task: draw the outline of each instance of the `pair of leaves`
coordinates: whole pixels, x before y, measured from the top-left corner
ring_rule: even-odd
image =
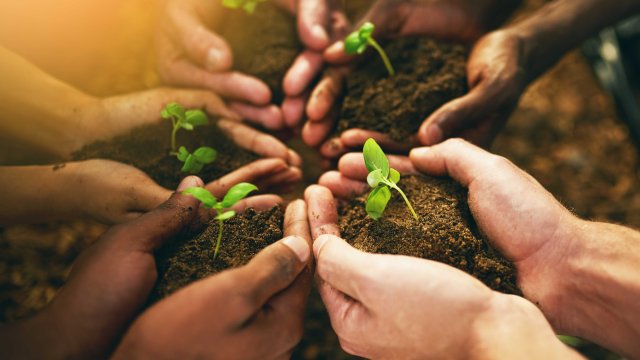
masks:
[[[219,202],[216,197],[207,190],[200,187],[191,187],[183,191],[183,194],[191,195],[200,201],[206,208],[215,209],[218,215],[214,218],[217,220],[224,221],[229,219],[236,215],[236,212],[232,210],[224,211],[224,210],[233,206],[246,197],[250,193],[259,189],[255,185],[248,183],[238,183],[229,189],[222,201]]]
[[[191,131],[197,126],[208,124],[208,118],[202,110],[197,109],[187,110],[181,105],[177,103],[169,103],[161,112],[162,118],[174,121],[175,126]]]
[[[348,54],[362,54],[367,49],[372,34],[376,27],[370,22],[366,22],[356,31],[348,35],[345,39],[345,52]]]
[[[259,3],[265,2],[267,0],[223,0],[222,3],[224,7],[235,9],[242,8],[246,13],[252,14],[255,10]]]
[[[191,153],[182,145],[176,155],[179,160],[184,163],[181,169],[182,172],[186,172],[192,174],[197,174],[202,170],[204,166],[213,162],[214,162],[217,157],[217,152],[215,149],[208,147],[201,147],[197,149],[192,153]]]

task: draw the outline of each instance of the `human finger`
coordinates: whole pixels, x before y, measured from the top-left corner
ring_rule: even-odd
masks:
[[[307,205],[309,222],[311,233],[314,240],[324,234],[331,234],[337,236],[341,235],[338,225],[338,218],[337,209],[334,197],[330,190],[325,187],[317,185],[311,185],[306,189],[304,194]]]
[[[259,155],[269,158],[277,158],[285,160],[289,164],[293,166],[300,166],[302,161],[299,155],[273,136],[266,134],[255,129],[240,123],[232,121],[220,120],[218,125],[222,131],[240,147]]]
[[[321,54],[313,51],[306,50],[297,56],[290,68],[285,75],[283,82],[283,89],[285,94],[290,97],[298,97],[306,90],[322,68],[323,64],[323,59]]]
[[[287,170],[289,166],[281,159],[269,158],[271,159],[259,159],[207,184],[205,188],[218,198],[224,196],[229,189],[236,184],[244,182],[254,183],[263,178],[271,176]]]
[[[361,129],[350,129],[343,132],[340,136],[342,143],[349,148],[362,148],[365,142],[370,138],[374,139],[381,147],[387,151],[396,152],[405,152],[418,145],[416,137],[412,136],[402,142],[399,142],[391,139],[389,135],[374,131]]]
[[[327,188],[331,191],[334,196],[345,200],[353,198],[366,192],[369,188],[368,184],[362,181],[354,180],[345,176],[337,171],[330,171],[323,174],[318,180],[318,184]]]
[[[338,169],[340,173],[346,177],[354,180],[365,181],[369,172],[365,165],[363,155],[362,153],[348,153],[341,157],[338,163]],[[411,174],[416,172],[415,168],[408,157],[395,155],[388,155],[390,166],[397,170],[402,174]]]
[[[275,105],[255,106],[241,102],[231,102],[229,105],[231,109],[237,113],[243,118],[257,124],[261,125],[270,130],[281,130],[284,126],[284,118],[281,109]]]
[[[299,36],[303,42],[307,47],[316,51],[321,51],[328,46],[330,41],[328,31],[330,10],[328,0],[299,0],[297,10],[297,23]]]

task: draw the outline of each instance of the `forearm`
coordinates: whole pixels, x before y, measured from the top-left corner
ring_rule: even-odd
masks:
[[[577,46],[588,37],[596,33],[603,28],[637,12],[640,11],[640,0],[619,0],[614,3],[606,0],[556,0],[546,5],[530,16],[508,27],[507,30],[513,32],[524,39],[525,48],[523,51],[528,59],[528,72],[531,79],[535,78],[553,65],[567,52]]]
[[[70,163],[60,165],[42,166],[0,167],[0,196],[6,204],[12,205],[0,207],[0,225],[19,223],[32,223],[71,218],[79,215],[74,205],[72,189],[66,189],[77,163]]]
[[[3,135],[4,141],[10,140],[32,147],[41,152],[60,157],[68,155],[69,149],[77,148],[80,140],[79,136],[83,131],[79,113],[96,99],[54,78],[26,60],[4,48],[0,46],[0,77],[2,81],[0,85],[0,106],[3,110],[0,122],[0,131]]]
[[[557,275],[561,283],[561,291],[552,302],[557,304],[553,317],[557,319],[554,325],[559,331],[588,339],[629,357],[636,358],[640,357],[640,284],[640,232],[617,225],[580,221],[580,234],[573,242],[571,253],[575,254],[567,259],[565,268],[567,273]]]

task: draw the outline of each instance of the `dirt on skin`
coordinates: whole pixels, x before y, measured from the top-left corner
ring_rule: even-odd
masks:
[[[275,206],[269,210],[260,212],[250,209],[224,222],[223,229],[223,236],[217,258],[214,260],[213,255],[216,244],[219,226],[217,220],[211,220],[202,232],[193,236],[185,236],[166,245],[156,253],[156,259],[158,271],[158,280],[151,296],[151,303],[161,299],[191,283],[227,269],[242,266],[249,262],[259,251],[283,237],[283,224],[284,214],[281,206]]]
[[[295,18],[288,12],[269,1],[259,4],[254,13],[249,14],[241,10],[226,9],[219,32],[231,46],[234,56],[234,69],[240,72],[257,77],[268,85],[272,93],[272,103],[281,104],[283,97],[282,82],[287,71],[290,67],[298,54],[303,50],[303,46],[298,37]]]
[[[135,166],[143,171],[159,184],[167,189],[175,189],[181,180],[189,174],[180,171],[183,164],[174,156],[169,155],[170,149],[172,124],[168,120],[162,122],[146,125],[133,129],[130,133],[116,137],[107,141],[98,141],[83,148],[72,155],[74,160],[82,160],[98,158],[114,160]],[[257,159],[257,155],[239,147],[224,134],[215,123],[198,127],[193,131],[179,130],[176,139],[177,146],[185,146],[191,153],[201,146],[208,146],[214,148],[218,153],[216,160],[212,163],[205,166],[198,176],[202,178],[206,183],[219,178]]]
[[[360,62],[347,79],[347,91],[341,109],[336,131],[340,133],[349,129],[358,128],[377,131],[388,134],[395,141],[404,141],[410,136],[415,134],[424,120],[446,102],[464,95],[467,91],[466,68],[467,48],[462,45],[423,38],[412,37],[399,39],[381,45],[385,50],[396,72],[395,76],[389,76],[380,55],[372,53]]]
[[[492,289],[511,294],[521,294],[516,284],[516,271],[512,263],[504,258],[488,244],[479,232],[467,204],[467,190],[451,179],[412,175],[402,179],[398,186],[405,191],[419,217],[417,221],[413,218],[401,196],[392,189],[392,199],[380,220],[376,221],[367,216],[365,209],[366,194],[340,207],[340,218],[339,223],[342,236],[357,249],[373,253],[408,255],[438,261],[451,265],[476,277]]]

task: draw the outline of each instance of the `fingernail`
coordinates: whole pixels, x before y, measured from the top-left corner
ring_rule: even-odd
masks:
[[[428,145],[433,145],[438,143],[442,141],[442,135],[443,137],[442,129],[437,124],[433,124],[427,128],[427,137]]]
[[[311,35],[315,38],[323,41],[324,42],[328,42],[328,37],[327,33],[321,25],[317,24],[312,26],[311,31]]]
[[[428,147],[422,147],[418,148],[413,148],[415,149],[411,150],[410,155],[411,158],[415,157],[419,157],[428,156],[428,153],[432,150]]]
[[[313,246],[315,256],[318,256],[323,247],[328,241],[331,237],[331,236],[326,234],[320,236],[314,241]]]
[[[220,63],[222,57],[222,53],[218,50],[214,48],[212,48],[208,51],[205,66],[207,70],[212,71],[216,71]]]
[[[198,177],[196,176],[188,176],[181,181],[177,189],[177,192],[181,192],[191,187],[199,187],[204,185],[203,181]]]
[[[297,256],[300,261],[304,263],[309,259],[310,254],[310,250],[307,241],[302,238],[295,236],[290,236],[282,240],[285,245],[290,248]]]

